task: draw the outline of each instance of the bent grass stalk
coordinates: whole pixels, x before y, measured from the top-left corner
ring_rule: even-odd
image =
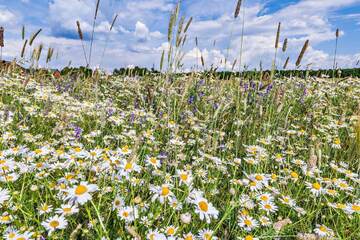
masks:
[[[89,62],[88,61],[86,52],[84,42],[83,31],[82,33],[81,25],[79,21],[76,21],[78,34],[79,38],[81,42],[84,56],[86,64],[86,66],[89,66]]]
[[[95,31],[95,27],[98,14],[100,2],[100,0],[97,0],[96,5],[95,12],[93,20],[93,23],[91,37],[90,44],[89,57],[88,66],[91,67],[92,54],[93,46]]]

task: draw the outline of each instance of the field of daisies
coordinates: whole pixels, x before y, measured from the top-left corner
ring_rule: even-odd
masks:
[[[266,86],[259,82],[235,78],[226,81],[210,76],[191,75],[175,76],[156,75],[140,78],[97,76],[96,80],[76,78],[70,76],[25,78],[18,73],[1,74],[0,82],[0,233],[2,238],[7,240],[46,239],[97,239],[202,240],[229,239],[360,239],[360,192],[359,188],[360,130],[360,79],[302,79],[298,78],[278,79]]]

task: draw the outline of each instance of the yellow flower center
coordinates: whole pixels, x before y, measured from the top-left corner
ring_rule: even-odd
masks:
[[[167,186],[163,186],[161,191],[161,195],[163,196],[167,196],[170,192],[169,188]]]
[[[157,159],[155,157],[151,157],[150,160],[151,163],[155,165],[157,163]]]
[[[256,175],[255,178],[256,180],[261,181],[264,179],[263,176],[259,175]]]
[[[330,194],[335,194],[336,192],[336,191],[332,189],[328,189],[327,192]]]
[[[126,218],[129,216],[129,212],[125,211],[124,211],[122,215]]]
[[[10,221],[10,216],[8,215],[4,215],[6,216],[2,216],[1,219],[3,221]]]
[[[245,240],[253,240],[253,237],[251,235],[247,235],[245,238]]]
[[[267,197],[269,196],[263,195],[259,198],[263,201],[268,201],[269,198]]]
[[[270,209],[273,207],[269,204],[265,204],[264,207],[269,210]]]
[[[321,189],[321,185],[318,183],[313,183],[312,186],[314,189],[319,190]]]
[[[244,222],[246,226],[251,226],[252,224],[252,222],[250,220],[246,219],[245,218]]]
[[[41,154],[42,152],[42,150],[40,149],[36,149],[34,152],[37,154]]]
[[[60,225],[59,221],[55,220],[51,221],[49,224],[52,228],[56,228]]]
[[[64,154],[64,151],[60,149],[56,150],[56,152],[59,156],[60,155]]]
[[[242,215],[247,216],[249,215],[249,212],[245,209],[244,208],[241,212]]]
[[[185,173],[181,174],[180,175],[181,180],[186,181],[188,180],[188,175]]]
[[[345,183],[341,183],[338,185],[342,188],[347,188],[349,186]]]
[[[171,235],[170,236],[175,234],[175,229],[173,228],[169,228],[167,231],[167,235]]]
[[[131,170],[133,167],[132,163],[128,162],[127,164],[126,162],[125,169],[126,170]]]
[[[211,240],[212,239],[212,235],[208,233],[205,233],[204,236],[205,240]]]
[[[200,201],[198,204],[198,205],[201,210],[201,211],[206,212],[208,211],[208,203],[205,201]]]
[[[186,240],[193,240],[193,238],[190,234],[189,236],[187,236],[183,239]]]
[[[300,177],[299,176],[296,172],[291,172],[290,176],[291,174],[291,177],[296,178]]]
[[[71,212],[71,208],[63,208],[63,212],[66,213],[70,213]]]
[[[81,148],[80,147],[76,147],[75,149],[74,147],[74,151],[78,153],[81,152]]]
[[[346,205],[341,203],[339,203],[335,206],[340,209],[345,209],[346,207]]]
[[[5,176],[5,178],[8,182],[9,181],[13,180],[13,176],[9,175]]]
[[[320,226],[319,229],[323,232],[327,232],[327,228],[324,226]]]
[[[87,187],[83,185],[79,185],[75,190],[75,194],[77,195],[81,195],[85,194],[88,190],[88,189]]]
[[[127,153],[129,151],[129,147],[128,146],[124,146],[123,148],[122,146],[122,151],[123,153]]]
[[[351,209],[352,207],[352,210],[356,211],[360,211],[360,205],[352,205]]]

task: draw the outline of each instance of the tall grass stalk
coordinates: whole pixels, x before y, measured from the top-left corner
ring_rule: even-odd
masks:
[[[107,36],[104,49],[102,55],[100,63],[100,67],[102,65],[103,61],[108,45],[109,39],[109,35],[107,35]],[[118,14],[116,14],[113,19],[111,25],[109,29],[109,34],[110,34],[115,24],[118,17]]]
[[[245,7],[243,7],[243,14],[242,18],[241,33],[240,48],[239,65],[239,76],[241,72],[241,66],[243,62],[243,54],[244,40],[245,24]],[[245,2],[245,0],[240,3],[242,6]]]
[[[272,63],[271,79],[270,79],[272,82],[276,68],[277,62],[277,53],[279,46],[280,37],[281,25],[281,21],[280,23],[279,21],[276,35],[275,44],[275,50],[273,64]]]
[[[88,67],[90,67],[91,63],[92,54],[93,46],[95,31],[95,27],[98,13],[100,2],[100,0],[97,0],[96,4],[95,13],[93,20],[93,25],[92,29],[90,45],[89,56]]]
[[[337,29],[335,34],[336,38],[335,45],[334,55],[333,66],[333,77],[336,77],[334,76],[335,74],[335,70],[337,67],[336,58],[337,58],[338,42],[340,34],[340,30],[338,29]]]
[[[80,41],[81,41],[84,57],[86,62],[86,66],[90,65],[89,64],[87,57],[86,51],[85,49],[83,33],[81,27],[81,25],[79,21],[76,22],[77,26],[77,29]]]
[[[0,60],[2,60],[2,53],[4,45],[4,28],[2,27],[0,27]]]

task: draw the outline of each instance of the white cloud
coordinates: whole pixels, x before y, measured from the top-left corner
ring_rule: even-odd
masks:
[[[360,0],[329,0],[325,1],[315,0],[302,0],[275,11],[269,9],[265,11],[267,1],[261,0],[254,0],[245,2],[245,30],[243,56],[243,64],[248,64],[252,68],[257,67],[261,60],[264,67],[270,67],[274,54],[274,45],[277,22],[282,21],[281,42],[286,36],[289,40],[288,50],[285,54],[279,51],[278,56],[278,66],[282,65],[287,56],[290,56],[292,67],[305,40],[310,39],[310,46],[304,58],[303,65],[313,63],[312,67],[332,67],[333,50],[322,50],[323,43],[335,40],[335,31],[337,27],[332,25],[333,18],[341,18],[360,22],[359,14],[338,15],[337,10],[350,6]],[[175,4],[176,0],[125,0],[121,1],[107,0],[102,0],[98,17],[95,28],[95,40],[93,54],[93,65],[102,63],[107,69],[130,65],[137,65],[150,67],[160,61],[161,51],[169,49],[166,37],[169,15]],[[195,57],[196,53],[203,55],[207,68],[212,64],[224,67],[224,59],[228,55],[227,68],[239,57],[241,34],[242,14],[235,22],[233,18],[234,7],[237,1],[211,0],[199,0],[195,1],[183,1],[183,7],[181,13],[188,17],[193,16],[194,20],[188,32],[188,40],[185,46],[184,68],[190,68],[197,64],[201,65],[199,58]],[[69,60],[73,60],[74,65],[84,64],[81,42],[76,39],[76,21],[80,20],[82,29],[88,40],[92,27],[92,22],[96,0],[52,0],[44,7],[45,11],[39,24],[26,23],[28,34],[35,31],[40,27],[44,29],[39,39],[47,46],[51,45],[59,50],[59,59],[54,64],[59,66],[67,64]],[[26,13],[16,9],[12,9],[7,5],[0,7],[0,24],[6,20],[8,45],[4,52],[8,58],[18,55],[22,45],[22,41],[17,41],[23,22],[21,17],[27,18]],[[342,66],[354,66],[354,54],[342,55],[340,50],[338,58]],[[115,12],[120,15],[111,33],[108,32]],[[106,44],[108,45],[105,57],[102,61],[101,56]],[[195,48],[194,40],[197,36],[199,41],[199,48]],[[89,50],[89,42],[85,40],[85,48]],[[345,37],[350,33],[342,31],[341,35]],[[12,19],[12,27],[7,27],[11,22],[7,19]],[[32,1],[35,5],[40,3]],[[217,45],[212,45],[215,40]],[[10,37],[9,31],[13,31]]]
[[[0,6],[0,24],[4,25],[5,24],[11,25],[11,23],[17,22],[17,18],[15,14],[7,9]]]
[[[145,24],[139,21],[138,21],[135,26],[135,31],[134,33],[136,37],[140,40],[146,40],[144,41],[148,40],[149,34],[149,30]]]

